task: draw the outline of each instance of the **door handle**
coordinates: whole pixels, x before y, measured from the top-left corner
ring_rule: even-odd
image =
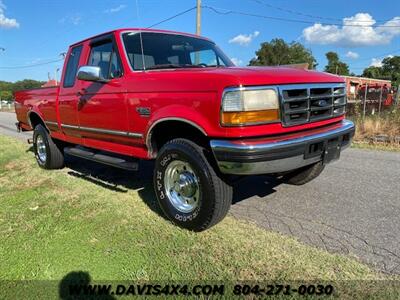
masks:
[[[84,95],[85,94],[87,90],[84,88],[81,89],[81,90],[77,92],[77,96],[79,97]]]

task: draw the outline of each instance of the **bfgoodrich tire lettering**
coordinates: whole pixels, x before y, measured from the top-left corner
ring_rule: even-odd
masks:
[[[232,198],[232,188],[222,179],[217,174],[206,158],[207,150],[186,139],[174,139],[163,146],[158,155],[155,166],[154,179],[155,192],[160,206],[162,210],[169,219],[176,224],[184,228],[195,231],[202,231],[214,225],[223,219],[229,210]],[[187,165],[196,182],[196,187],[199,191],[193,210],[180,210],[173,203],[169,194],[166,189],[166,172],[171,164],[180,165],[176,162],[181,162]]]

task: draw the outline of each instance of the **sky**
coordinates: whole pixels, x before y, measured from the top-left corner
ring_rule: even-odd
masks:
[[[214,40],[225,53],[238,65],[245,66],[255,54],[261,43],[276,38],[283,38],[286,42],[296,41],[301,43],[311,50],[318,63],[317,69],[322,71],[326,63],[325,52],[336,51],[342,60],[349,64],[350,70],[356,74],[361,74],[363,69],[371,65],[379,65],[384,57],[392,55],[400,55],[400,1],[338,0],[333,1],[311,0],[202,0],[203,9],[202,14],[202,35]],[[61,74],[55,70],[62,68],[63,60],[44,65],[40,64],[61,59],[60,53],[67,51],[70,44],[99,33],[118,28],[135,27],[147,27],[196,6],[196,0],[39,0],[0,0],[0,80],[15,81],[27,78],[39,80],[47,80],[49,72],[51,79]],[[196,10],[191,11],[157,26],[155,28],[195,33]],[[343,26],[343,24],[356,26]],[[28,68],[18,67],[33,66]]]

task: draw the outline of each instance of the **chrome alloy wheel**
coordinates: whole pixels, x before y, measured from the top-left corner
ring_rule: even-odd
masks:
[[[165,171],[164,180],[164,184],[166,191],[168,199],[175,209],[183,213],[189,213],[198,207],[200,192],[199,181],[195,173],[191,167],[189,163],[178,160],[170,162]]]
[[[39,134],[36,139],[36,148],[37,154],[39,158],[39,160],[43,163],[45,163],[47,158],[46,146],[44,141],[43,137]]]

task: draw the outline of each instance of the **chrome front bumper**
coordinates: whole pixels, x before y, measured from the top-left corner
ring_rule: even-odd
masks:
[[[243,175],[266,174],[286,172],[292,170],[315,163],[322,160],[326,163],[339,159],[340,152],[349,146],[354,135],[355,129],[354,123],[346,119],[341,122],[319,128],[309,130],[299,133],[295,133],[272,137],[256,138],[236,140],[211,140],[210,144],[218,165],[221,172],[227,174]]]

